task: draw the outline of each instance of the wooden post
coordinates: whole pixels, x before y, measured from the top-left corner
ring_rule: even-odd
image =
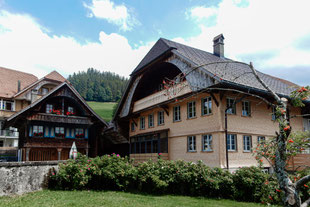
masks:
[[[57,148],[58,154],[58,161],[61,160],[61,156],[62,148]]]
[[[26,161],[29,161],[29,158],[30,148],[26,148]]]

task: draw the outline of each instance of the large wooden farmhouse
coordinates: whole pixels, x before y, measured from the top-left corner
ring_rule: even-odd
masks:
[[[150,159],[157,159],[159,152],[164,159],[194,161],[201,160],[209,166],[234,169],[244,166],[256,165],[257,163],[252,154],[252,150],[260,141],[274,136],[278,128],[278,124],[274,121],[273,108],[258,97],[262,97],[270,102],[274,102],[273,98],[256,79],[247,65],[230,60],[224,56],[224,38],[222,34],[214,38],[214,52],[210,53],[165,39],[160,38],[152,48],[133,71],[126,91],[122,98],[113,121],[115,129],[119,131],[123,137],[127,138],[130,145],[129,149],[130,157],[138,161],[142,161]],[[289,98],[290,92],[299,86],[288,81],[259,72],[259,75],[279,96]],[[293,130],[309,130],[309,117],[298,117],[291,120]],[[301,163],[309,165],[310,156],[307,149],[303,154],[297,156],[291,163],[295,167]],[[299,115],[309,113],[309,104],[302,109],[291,107],[291,114]],[[264,162],[265,168],[269,167],[268,163]]]

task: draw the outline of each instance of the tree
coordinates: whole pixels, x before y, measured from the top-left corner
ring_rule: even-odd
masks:
[[[310,198],[302,203],[300,197],[299,192],[301,187],[310,181],[310,175],[306,175],[295,182],[292,181],[289,176],[286,169],[286,165],[289,155],[293,155],[297,152],[295,151],[304,148],[303,143],[307,143],[305,136],[301,141],[299,140],[299,145],[292,147],[291,143],[298,142],[290,137],[291,132],[290,119],[291,118],[289,113],[288,100],[284,98],[280,98],[275,92],[271,90],[265,82],[258,76],[256,71],[250,62],[250,67],[257,80],[271,93],[273,97],[276,101],[276,120],[279,124],[279,132],[276,133],[276,135],[274,144],[269,146],[270,150],[267,155],[265,151],[267,144],[265,149],[258,149],[257,154],[271,160],[274,167],[280,188],[284,192],[284,196],[283,201],[284,206],[300,206],[304,207],[309,206],[310,202]],[[292,105],[296,107],[300,107],[304,106],[302,100],[305,100],[310,95],[309,91],[310,87],[302,87],[293,92],[291,96],[291,101]],[[292,148],[288,148],[289,145]]]

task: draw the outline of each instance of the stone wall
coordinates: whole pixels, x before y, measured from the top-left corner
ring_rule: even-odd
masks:
[[[36,191],[41,189],[46,186],[47,176],[49,170],[53,168],[58,171],[58,161],[43,161],[41,162],[14,162],[0,163],[0,196],[16,194],[21,194]]]

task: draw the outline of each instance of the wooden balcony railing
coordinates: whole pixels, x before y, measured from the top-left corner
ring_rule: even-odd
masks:
[[[67,123],[70,124],[83,124],[88,125],[92,124],[92,123],[88,117],[75,116],[59,115],[52,114],[38,113],[39,114],[35,114],[29,117],[28,116],[28,120],[44,121],[49,122]]]
[[[137,101],[134,103],[133,112],[136,112],[154,105],[161,103],[180,96],[191,92],[190,86],[189,85],[187,81],[185,81],[180,83],[179,83],[169,88],[155,93]]]

